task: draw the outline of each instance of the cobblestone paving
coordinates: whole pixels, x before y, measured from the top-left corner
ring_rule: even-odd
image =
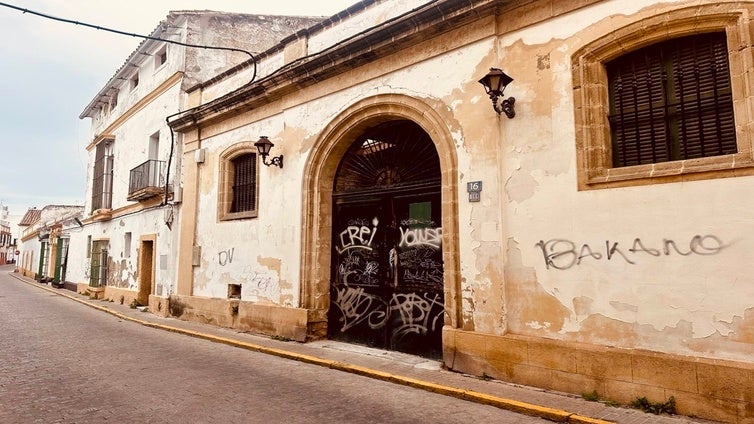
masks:
[[[107,314],[8,276],[7,270],[0,270],[0,423],[279,423],[337,422],[342,423],[380,422],[467,423],[475,422],[520,423],[544,421],[499,409],[337,371],[142,326]]]

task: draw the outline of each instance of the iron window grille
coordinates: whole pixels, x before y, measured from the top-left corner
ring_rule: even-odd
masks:
[[[236,157],[231,160],[233,171],[232,198],[230,208],[230,213],[252,211],[256,210],[257,204],[256,194],[257,176],[257,161],[256,154],[252,153],[248,153]]]
[[[726,35],[721,32],[682,37],[648,46],[620,57],[606,64],[609,84],[610,106],[609,118],[612,141],[612,167],[620,167],[731,154],[737,152]]]

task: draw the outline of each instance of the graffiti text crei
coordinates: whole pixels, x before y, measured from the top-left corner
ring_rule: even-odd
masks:
[[[377,219],[375,218],[372,227],[364,225],[350,225],[339,234],[340,247],[337,248],[339,255],[350,249],[361,249],[372,250],[372,245],[377,229]]]

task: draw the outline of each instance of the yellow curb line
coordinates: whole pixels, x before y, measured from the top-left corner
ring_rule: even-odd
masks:
[[[556,422],[587,424],[613,424],[613,422],[574,414],[566,411],[494,396],[478,392],[437,384],[337,361],[324,359],[313,356],[267,347],[232,339],[146,321],[127,316],[111,309],[58,291],[36,282],[32,282],[10,273],[14,277],[23,282],[110,314],[119,318],[146,326],[245,349],[333,369],[406,386],[477,403],[489,405],[514,412],[531,416],[539,417]]]

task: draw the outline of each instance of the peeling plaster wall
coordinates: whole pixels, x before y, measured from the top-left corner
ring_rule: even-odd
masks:
[[[355,36],[369,28],[380,25],[388,20],[419,7],[428,0],[390,0],[388,1],[374,2],[357,14],[349,15],[338,21],[335,26],[331,26],[316,32],[302,36],[304,48],[291,54],[291,50],[272,53],[257,63],[255,80],[259,80],[274,73],[285,65],[295,61],[325,50],[340,43],[347,38]],[[201,93],[202,103],[206,103],[233,91],[248,83],[254,75],[254,68],[250,66],[209,85],[204,87]],[[302,29],[301,24],[307,23],[314,24],[314,19],[300,18],[292,23]],[[268,43],[264,43],[259,47],[271,47]],[[254,48],[256,52],[265,51],[261,48]],[[284,37],[280,37],[275,41],[279,41]]]
[[[88,284],[91,262],[91,258],[86,256],[87,236],[91,235],[93,240],[108,240],[108,286],[132,290],[138,290],[138,265],[141,235],[156,234],[155,255],[153,266],[155,270],[152,292],[157,295],[166,296],[175,291],[174,286],[174,269],[176,265],[171,255],[166,255],[172,242],[173,235],[164,222],[164,213],[162,209],[114,219],[107,223],[99,223],[88,225],[79,232],[72,232],[67,271],[67,281]],[[131,233],[130,249],[126,252],[125,237],[126,231]]]
[[[644,17],[660,15],[672,8],[697,5],[701,2],[634,2],[606,2],[500,37],[499,54],[507,70],[516,78],[507,94],[517,97],[517,118],[502,123],[504,198],[505,282],[508,330],[512,333],[615,346],[749,361],[754,353],[754,340],[749,329],[754,309],[754,287],[748,265],[754,245],[754,223],[750,218],[752,177],[727,178],[577,192],[571,69],[571,55],[585,43]]]
[[[353,36],[365,30],[365,29],[386,21],[394,17],[408,12],[427,3],[427,0],[391,0],[373,3],[368,7],[357,14],[338,22],[336,30],[325,30],[311,36],[308,41],[308,47],[310,52],[318,52],[343,40]]]
[[[204,129],[201,144],[207,153],[205,162],[199,166],[199,203],[195,244],[201,247],[201,265],[195,267],[193,295],[226,298],[229,284],[242,284],[242,300],[298,306],[300,301],[301,219],[302,182],[305,164],[321,131],[346,109],[363,98],[392,93],[398,93],[420,99],[444,117],[458,140],[460,161],[475,169],[475,173],[463,178],[462,185],[470,178],[497,172],[496,159],[477,153],[495,144],[492,140],[485,146],[463,146],[463,124],[458,118],[480,120],[477,106],[488,102],[475,77],[486,67],[477,65],[494,45],[490,38],[465,46],[458,38],[482,39],[491,31],[493,20],[489,19],[486,28],[465,28],[455,33],[424,43],[414,51],[403,52],[348,73],[337,79],[305,90],[240,118],[231,119]],[[219,155],[235,143],[256,141],[260,135],[267,135],[275,144],[273,155],[284,154],[285,168],[259,166],[259,211],[257,219],[217,222]],[[496,200],[479,218],[487,222],[483,230],[493,229],[484,239],[486,272],[499,273],[499,204]],[[486,286],[480,294],[495,293],[489,302],[501,306],[502,286],[493,284],[495,279],[472,271],[470,279],[481,278]],[[484,179],[490,190],[496,190],[497,180]],[[489,325],[500,320],[499,315],[488,314]],[[419,63],[414,63],[417,54],[426,58]]]
[[[327,80],[251,111],[245,111],[202,129],[202,147],[207,148],[207,160],[201,167],[196,242],[201,248],[201,264],[194,269],[194,296],[226,298],[229,284],[242,284],[242,300],[289,306],[300,306],[301,221],[303,169],[322,131],[357,101],[383,94],[401,94],[419,99],[441,116],[455,143],[456,169],[442,170],[453,173],[460,191],[456,217],[460,233],[446,236],[458,244],[460,270],[457,287],[445,288],[459,298],[457,328],[494,335],[512,334],[670,353],[750,361],[754,350],[754,288],[748,267],[754,242],[754,222],[750,219],[752,176],[578,191],[571,55],[593,39],[610,35],[616,28],[677,8],[713,2],[640,0],[601,2],[547,19],[551,2],[527,3],[544,17],[539,23],[534,12],[491,16]],[[217,222],[218,154],[235,143],[254,141],[266,134],[275,144],[274,155],[285,155],[285,169],[260,167],[259,217],[235,222]],[[515,79],[505,93],[516,98],[516,118],[497,117],[477,80],[492,66],[501,67]],[[481,202],[468,202],[465,187],[470,181],[482,181]]]
[[[284,173],[295,167],[295,161],[286,161],[285,169],[267,168],[259,163],[259,218],[218,222],[218,168],[220,153],[234,143],[255,141],[263,134],[278,134],[280,125],[268,122],[247,126],[238,131],[227,133],[203,142],[207,152],[206,160],[199,168],[199,203],[196,245],[201,247],[201,265],[196,267],[193,295],[227,299],[229,283],[242,285],[241,299],[294,307],[298,301],[298,290],[292,284],[298,274],[297,252],[299,235],[294,224],[299,222],[299,198],[290,192],[291,188]]]
[[[130,171],[150,159],[150,137],[159,132],[159,143],[155,159],[163,161],[167,167],[171,152],[170,134],[164,118],[172,113],[182,97],[179,81],[155,97],[113,129],[114,141],[112,147],[113,158],[112,219],[98,222],[87,222],[85,226],[72,234],[67,271],[67,281],[89,284],[91,258],[87,256],[88,236],[93,240],[108,240],[108,286],[130,290],[138,290],[138,263],[141,236],[156,235],[156,242],[153,247],[155,253],[153,265],[155,270],[151,293],[166,296],[175,291],[175,271],[176,263],[173,255],[169,255],[176,236],[166,224],[166,207],[147,210],[140,209],[155,206],[154,202],[141,203],[127,200],[129,193]],[[89,151],[89,158],[85,215],[91,214],[91,201],[93,170],[96,149],[92,147]],[[141,81],[140,86],[156,88],[170,76],[160,71]],[[175,150],[170,169],[170,181],[175,181],[179,166],[176,157],[180,156],[180,144]],[[131,232],[130,250],[126,252],[125,237],[126,232]],[[142,97],[151,94],[139,92]],[[163,171],[162,185],[166,176]],[[173,218],[177,220],[177,210]]]

